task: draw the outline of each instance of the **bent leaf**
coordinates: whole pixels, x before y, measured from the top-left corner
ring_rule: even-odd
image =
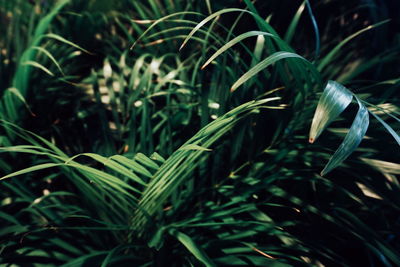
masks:
[[[273,37],[273,35],[272,34],[260,31],[251,31],[242,34],[236,37],[224,45],[217,51],[206,61],[201,68],[202,69],[203,69],[208,65],[216,58],[230,48],[236,44],[249,37],[256,36],[269,36]]]
[[[389,22],[389,20],[385,20],[378,23],[371,25],[370,25],[363,29],[349,36],[338,44],[322,59],[317,68],[320,72],[321,71],[332,61],[343,46],[359,35],[365,32]]]
[[[59,35],[51,33],[47,34],[46,33],[45,37],[53,39],[59,41],[68,45],[84,52],[90,55],[94,55],[94,53],[92,53],[76,44],[66,39]]]
[[[383,120],[377,115],[370,111],[370,114],[374,116],[386,129],[394,138],[399,145],[400,145],[400,137],[392,127],[390,126]]]
[[[347,106],[351,103],[353,96],[350,91],[340,84],[334,81],[329,81],[319,101],[317,108],[315,112],[310,131],[309,138],[309,142],[312,143],[316,140],[325,128],[336,118],[340,115]]]
[[[21,64],[23,65],[29,65],[34,67],[40,69],[46,73],[51,76],[54,76],[54,74],[48,69],[41,64],[37,62],[33,61],[26,61]]]
[[[231,88],[231,92],[235,91],[236,89],[251,78],[264,69],[270,65],[282,59],[289,58],[297,58],[302,59],[306,61],[307,60],[297,54],[283,51],[284,52],[277,52],[266,58],[262,61],[256,65],[247,72],[240,77],[232,86]]]
[[[357,102],[359,106],[359,110],[354,121],[353,122],[351,127],[343,142],[339,147],[321,173],[321,176],[323,176],[335,168],[339,165],[357,148],[364,136],[367,130],[369,124],[369,120],[368,109],[362,104],[358,98],[356,98]]]
[[[248,11],[236,8],[227,8],[229,9],[224,9],[214,13],[210,15],[204,19],[199,23],[196,26],[187,36],[181,45],[179,49],[180,51],[192,37],[196,32],[208,22],[212,20],[225,13],[232,12],[250,12]]]

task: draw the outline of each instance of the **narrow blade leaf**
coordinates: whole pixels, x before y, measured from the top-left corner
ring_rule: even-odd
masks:
[[[378,116],[372,112],[370,110],[370,114],[374,116],[386,129],[394,138],[399,145],[400,145],[400,137],[392,127],[390,126],[383,120]]]
[[[258,73],[270,65],[282,59],[289,58],[297,58],[305,60],[304,58],[297,54],[289,52],[276,52],[259,63],[252,68],[247,72],[240,77],[232,86],[231,88],[231,92],[235,91],[237,88],[250,79]]]
[[[202,69],[203,69],[208,65],[216,58],[230,48],[241,41],[249,37],[256,36],[273,36],[272,34],[260,31],[251,31],[242,34],[236,37],[224,45],[213,54],[201,68]]]
[[[216,266],[202,249],[187,235],[181,232],[174,230],[170,230],[170,234],[176,237],[193,255],[194,256],[207,267],[212,266]]]

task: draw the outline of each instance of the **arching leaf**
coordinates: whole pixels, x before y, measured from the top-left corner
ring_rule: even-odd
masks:
[[[297,58],[302,59],[306,61],[304,58],[297,54],[283,51],[284,52],[277,52],[266,58],[252,68],[244,74],[233,84],[231,88],[231,92],[235,91],[236,89],[251,78],[264,69],[274,63],[282,59],[289,58]]]
[[[364,136],[368,128],[369,122],[369,116],[367,108],[362,104],[358,98],[356,98],[359,106],[359,110],[354,121],[353,122],[351,127],[343,142],[339,147],[321,173],[321,176],[323,176],[335,168],[339,165],[357,148]]]
[[[350,91],[340,84],[334,81],[329,81],[319,101],[317,108],[315,112],[310,131],[309,138],[309,142],[313,143],[327,126],[342,113],[345,108],[351,103],[353,96]]]

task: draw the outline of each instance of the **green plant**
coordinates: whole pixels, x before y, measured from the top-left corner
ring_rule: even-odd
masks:
[[[337,34],[328,27],[337,19],[322,10],[338,1],[332,0],[316,5],[308,1],[299,1],[291,13],[273,13],[265,19],[261,14],[267,9],[259,2],[244,1],[245,8],[226,8],[213,13],[217,4],[173,1],[121,1],[116,7],[99,0],[86,2],[72,1],[61,15],[58,5],[43,18],[53,18],[52,32],[32,49],[36,51],[30,60],[32,73],[25,76],[24,91],[9,90],[22,101],[12,107],[29,106],[41,121],[15,119],[2,115],[1,168],[0,218],[5,224],[0,230],[0,262],[7,265],[120,266],[128,265],[143,266],[161,265],[176,266],[394,266],[400,264],[398,236],[399,184],[397,180],[399,166],[394,155],[399,151],[385,133],[390,133],[398,144],[398,100],[395,93],[400,83],[390,68],[399,52],[394,39],[389,49],[378,53],[348,52],[365,45],[359,37],[386,27],[390,23],[383,20],[360,30],[357,22],[349,34]],[[382,79],[365,81],[377,65],[389,71]],[[296,52],[308,30],[313,33],[312,47]],[[348,2],[349,11],[339,15],[346,19],[363,10]],[[280,25],[277,17],[289,25],[284,31],[275,30]],[[315,24],[322,25],[321,16],[326,14],[326,25],[318,30]],[[326,80],[328,82],[315,110],[317,99]],[[87,38],[77,39],[75,31],[85,32]],[[43,106],[52,106],[55,112],[47,115]],[[335,154],[336,143],[345,135],[344,141]],[[39,81],[43,88],[32,85],[25,81]],[[62,118],[60,110],[71,110],[68,116]],[[315,23],[306,30],[305,18]],[[353,115],[357,114],[351,127],[346,123]],[[352,99],[358,103],[359,111],[353,110]],[[65,50],[59,48],[52,40],[63,43]],[[315,141],[325,129],[330,132]],[[72,31],[67,25],[77,26]]]

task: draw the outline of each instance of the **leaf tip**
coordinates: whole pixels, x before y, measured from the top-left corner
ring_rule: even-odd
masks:
[[[140,39],[137,40],[131,45],[130,50],[133,50],[134,48],[137,44],[139,40]]]
[[[325,166],[325,168],[320,172],[320,176],[324,177],[325,175],[331,171],[331,169],[327,169],[327,166]]]

